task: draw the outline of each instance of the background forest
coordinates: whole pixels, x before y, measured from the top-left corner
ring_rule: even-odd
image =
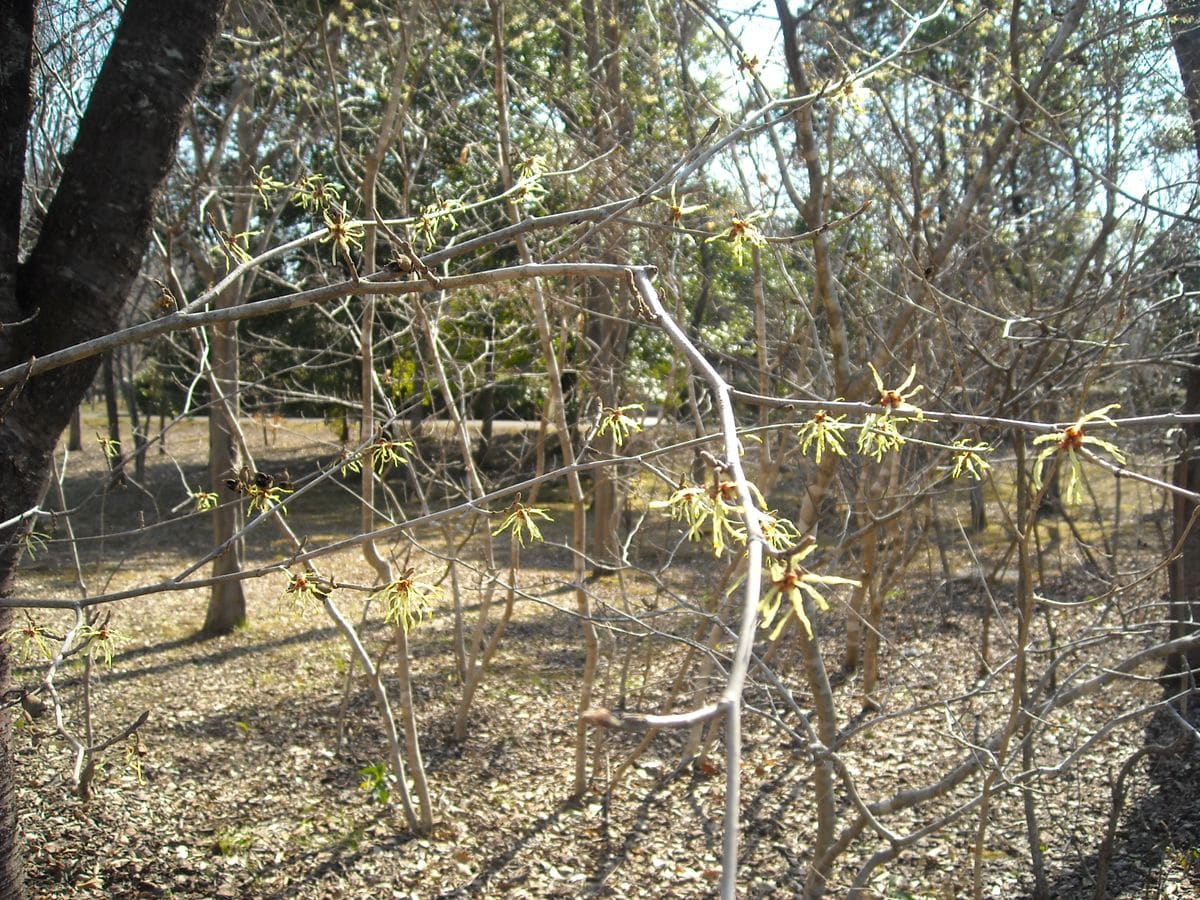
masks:
[[[30,101],[0,106],[0,175],[9,189],[0,230],[0,595],[6,713],[0,762],[0,894],[63,896],[1185,896],[1200,890],[1200,779],[1193,672],[1200,663],[1199,311],[1200,7],[1111,0],[708,4],[705,0],[447,1],[233,0],[225,4],[40,0],[0,12],[1,88]]]

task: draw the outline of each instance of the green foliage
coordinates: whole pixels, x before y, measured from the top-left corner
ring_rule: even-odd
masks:
[[[255,845],[255,833],[250,829],[238,826],[232,826],[220,830],[216,836],[215,845],[217,852],[222,856],[235,856],[245,852]]]
[[[358,771],[361,777],[360,789],[366,792],[374,802],[385,805],[390,801],[392,786],[395,782],[395,777],[391,774],[387,763],[380,761],[365,766]]]

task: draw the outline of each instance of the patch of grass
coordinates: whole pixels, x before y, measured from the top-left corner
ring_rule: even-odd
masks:
[[[214,851],[220,855],[226,857],[239,855],[251,849],[256,841],[256,836],[251,829],[241,826],[232,826],[219,831],[214,842]]]

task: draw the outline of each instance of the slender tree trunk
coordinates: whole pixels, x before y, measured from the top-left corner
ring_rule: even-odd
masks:
[[[82,437],[81,406],[76,406],[70,421],[67,447],[68,451],[77,452],[82,450]]]
[[[616,300],[621,289],[619,285],[595,281],[588,291],[588,309],[594,313],[589,322],[589,381],[604,408],[618,407],[623,363],[628,329],[619,319],[623,312]],[[620,567],[619,504],[618,472],[611,467],[601,467],[594,474],[592,555],[596,574],[606,574]],[[598,452],[607,455],[616,454],[617,448],[613,437],[610,433],[595,438],[593,442]],[[616,256],[607,256],[605,262],[616,262]]]
[[[1200,611],[1200,522],[1192,521],[1197,513],[1196,505],[1183,496],[1176,494],[1173,500],[1173,540],[1182,550],[1168,569],[1170,589],[1170,637],[1174,639],[1190,633],[1196,629]],[[1175,484],[1189,491],[1200,491],[1200,427],[1195,423],[1185,423],[1181,428],[1184,444],[1174,468],[1173,479]],[[1200,651],[1195,651],[1188,658],[1174,657],[1168,660],[1167,673],[1182,676],[1172,682],[1175,689],[1194,685],[1195,679],[1184,674],[1200,666]],[[1200,413],[1200,371],[1191,368],[1188,372],[1183,413]],[[1200,364],[1200,353],[1192,359],[1193,364]]]
[[[213,561],[212,576],[236,575],[242,570],[243,552],[241,541],[231,539],[243,525],[243,506],[224,488],[224,481],[242,465],[238,435],[238,372],[236,322],[214,325],[210,336],[211,354],[210,390],[212,397],[209,418],[209,480],[223,501],[212,512],[214,538],[218,545],[230,543]],[[246,621],[246,603],[242,580],[235,578],[213,584],[202,630],[204,636],[216,636],[230,633]],[[236,297],[240,292],[234,287],[224,293],[222,297]]]
[[[113,484],[125,484],[123,450],[121,437],[119,405],[113,352],[104,356],[102,367],[108,433],[107,438],[108,443],[105,451],[109,459],[109,468],[112,475],[111,480]]]
[[[486,337],[487,341],[485,377],[486,383],[482,390],[480,407],[481,435],[477,453],[477,465],[486,471],[489,466],[494,434],[494,424],[496,416],[496,393],[495,389],[496,361],[495,339],[496,335],[496,322],[494,317],[489,316],[486,327]]]
[[[970,490],[970,525],[971,533],[979,534],[987,529],[987,519],[984,486],[982,481],[973,481]]]
[[[135,470],[135,478],[139,483],[145,480],[147,428],[138,406],[136,389],[133,378],[133,367],[128,346],[118,358],[121,363],[118,373],[118,386],[127,406],[132,434]]]
[[[591,88],[590,109],[593,122],[591,138],[596,147],[606,150],[615,144],[627,146],[632,135],[631,111],[624,97],[621,67],[624,18],[616,0],[585,0],[581,5],[585,37],[585,51],[594,82]],[[626,310],[628,289],[623,285],[591,280],[586,284],[587,338],[580,348],[586,355],[582,368],[592,393],[587,402],[596,397],[605,408],[618,406],[629,330],[622,318]],[[602,467],[594,473],[592,553],[596,574],[606,574],[620,566],[618,473],[612,467]],[[625,254],[624,240],[601,236],[597,254],[604,263],[621,263]],[[607,161],[597,171],[605,181],[597,190],[604,197],[619,189],[616,183],[618,175]],[[594,439],[596,451],[610,455],[617,450],[611,434]]]
[[[579,473],[575,468],[574,429],[569,426],[564,378],[554,346],[543,283],[539,279],[532,284],[531,300],[543,358],[547,368],[548,406],[554,413],[563,466],[567,468],[566,479],[572,503],[572,567],[576,609],[581,626],[585,657],[580,683],[578,712],[582,713],[591,707],[598,656],[598,642],[596,625],[592,618],[591,596],[584,586],[585,554],[587,542],[585,498]],[[513,186],[510,136],[508,126],[507,80],[504,69],[504,8],[502,0],[491,0],[495,46],[496,76],[495,82],[502,181],[507,191]],[[573,796],[581,798],[587,787],[587,722],[580,716],[576,724]],[[515,241],[522,262],[529,263],[534,258],[523,236],[517,235]],[[511,200],[505,205],[511,222],[519,221],[519,211]],[[585,0],[585,16],[591,4]]]

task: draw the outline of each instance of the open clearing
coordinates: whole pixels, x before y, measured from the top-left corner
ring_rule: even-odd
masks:
[[[359,771],[386,759],[385,743],[367,685],[351,681],[344,748],[337,745],[347,666],[346,644],[319,610],[305,612],[283,597],[283,571],[248,582],[249,625],[230,637],[198,642],[207,596],[199,589],[122,601],[114,607],[113,625],[122,637],[110,668],[96,670],[91,698],[99,738],[150,712],[139,738],[112,747],[87,803],[70,794],[70,751],[55,735],[51,716],[17,719],[21,819],[34,894],[49,897],[367,897],[512,896],[701,897],[716,891],[723,783],[719,741],[704,762],[676,773],[683,735],[660,734],[608,794],[605,787],[637,741],[637,735],[607,734],[595,752],[594,789],[578,803],[569,802],[581,645],[569,595],[570,563],[559,514],[545,545],[526,549],[517,584],[541,600],[521,599],[477,699],[467,741],[450,740],[459,690],[448,607],[412,635],[417,712],[438,822],[431,836],[412,837],[399,813],[374,801]],[[947,725],[948,699],[972,689],[982,592],[968,584],[932,592],[924,582],[893,593],[886,615],[880,711],[863,713],[856,675],[837,684],[838,711],[847,726],[877,723],[844,748],[868,801],[923,784],[965,752]],[[105,462],[94,445],[71,457],[65,488],[91,594],[170,578],[205,550],[206,519],[168,511],[200,484],[203,427],[188,425],[169,434],[170,457],[151,452],[145,485],[106,489]],[[751,688],[746,726],[741,884],[746,897],[791,897],[802,885],[814,827],[810,767],[789,736],[752,710],[761,697]],[[1196,896],[1200,891],[1200,765],[1193,754],[1145,759],[1134,768],[1115,844],[1111,897]],[[1088,896],[1119,766],[1137,749],[1166,731],[1167,722],[1133,717],[1067,775],[1036,782],[1047,864],[1056,897]],[[879,897],[959,897],[969,892],[975,817],[967,816],[910,848],[871,882]],[[613,706],[623,692],[630,709],[656,711],[678,669],[682,650],[637,643],[628,660],[604,641],[600,693]],[[998,795],[984,853],[985,896],[1022,897],[1032,885],[1019,795]],[[322,453],[327,464],[339,447],[320,424],[287,423],[255,435],[261,468],[286,466],[299,481]],[[1091,696],[1056,719],[1046,739],[1061,743],[1061,757],[1113,712],[1156,700],[1160,690],[1150,677]],[[288,521],[314,544],[356,532],[352,495],[330,485],[320,497],[294,507]],[[20,571],[20,593],[29,596],[77,597],[73,564],[64,544],[55,541]],[[632,572],[591,582],[601,612],[630,605],[646,613],[670,605],[654,585]],[[672,587],[699,594],[722,567],[685,547],[686,561]],[[286,545],[268,524],[249,540],[248,559],[257,564],[287,559]],[[82,663],[68,662],[57,681],[72,724],[80,722]],[[322,562],[340,581],[369,583],[368,572],[353,550]],[[816,624],[831,661],[838,660],[844,630],[837,605]],[[376,609],[361,629],[376,654],[391,639]],[[803,679],[785,650],[776,666],[804,707]],[[679,526],[664,521],[645,546],[675,548]],[[934,818],[936,806],[887,820],[897,830]],[[887,844],[868,837],[849,856],[857,864]],[[348,592],[342,607],[359,622],[365,595]],[[1062,598],[1076,598],[1085,587],[1067,575],[1059,581]],[[45,667],[20,667],[15,681],[32,687]],[[838,869],[831,894],[842,894],[854,870]],[[953,710],[987,725],[984,706]],[[1154,600],[1164,585],[1153,579],[1137,589]],[[686,632],[680,613],[669,612],[673,629]]]

